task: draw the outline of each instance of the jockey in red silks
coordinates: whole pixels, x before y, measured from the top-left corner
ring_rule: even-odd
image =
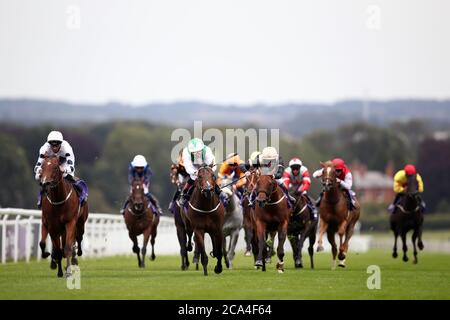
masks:
[[[336,158],[332,160],[332,162],[335,168],[337,179],[339,183],[341,188],[347,196],[348,202],[348,208],[350,211],[353,210],[356,202],[355,193],[351,188],[353,183],[352,174],[349,168],[341,158]],[[314,172],[313,175],[314,178],[318,178],[322,176],[323,172],[323,168]],[[316,204],[318,208],[319,207],[323,195],[323,191],[322,191]]]
[[[313,219],[317,218],[317,210],[311,199],[307,194],[307,190],[310,188],[311,182],[310,175],[307,167],[303,165],[302,161],[297,157],[290,160],[289,167],[284,170],[283,177],[283,182],[285,186],[289,191],[293,191],[297,195],[305,195],[306,200],[311,213],[311,218]]]

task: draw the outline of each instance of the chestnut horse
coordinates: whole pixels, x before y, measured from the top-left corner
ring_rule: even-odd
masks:
[[[276,267],[279,273],[284,272],[284,245],[287,235],[288,222],[290,211],[284,194],[277,182],[272,175],[260,175],[256,184],[256,194],[257,194],[255,210],[256,234],[258,245],[258,255],[254,265],[257,267],[262,267],[262,271],[266,270],[265,266],[267,253],[266,246],[266,232],[278,232],[278,244],[277,251],[278,261]]]
[[[175,184],[177,188],[176,194],[174,198],[174,202],[172,212],[174,215],[174,219],[177,232],[177,236],[180,247],[181,263],[182,261],[181,268],[183,270],[188,270],[190,263],[189,264],[188,252],[192,252],[192,238],[193,232],[192,228],[186,218],[177,200],[185,184],[180,184],[178,177],[180,166],[173,164],[171,168],[171,174],[170,172],[171,180],[172,184]]]
[[[144,178],[140,179],[134,179],[132,183],[131,190],[127,207],[125,208],[124,217],[129,234],[129,236],[133,243],[133,252],[136,253],[138,261],[138,266],[141,268],[145,268],[145,259],[148,242],[151,235],[151,245],[152,247],[151,260],[155,260],[154,247],[155,239],[159,222],[159,216],[155,214],[149,205],[149,201],[144,192]],[[140,234],[143,234],[142,260],[141,260],[137,238]]]
[[[88,206],[87,202],[81,206],[79,198],[73,185],[63,177],[63,173],[59,157],[46,155],[43,160],[42,165],[42,171],[40,181],[43,189],[42,210],[42,223],[40,247],[42,252],[42,257],[46,258],[49,254],[45,252],[45,241],[48,234],[50,234],[52,245],[52,269],[58,268],[57,274],[58,278],[63,276],[62,265],[62,259],[64,256],[67,260],[66,276],[71,276],[71,265],[78,265],[78,261],[75,255],[74,247],[77,247],[76,255],[81,256],[82,252],[81,244],[84,233],[84,226],[88,216]]]
[[[323,234],[327,231],[327,237],[332,249],[333,264],[331,268],[335,269],[336,265],[337,246],[335,240],[335,233],[337,232],[339,236],[339,251],[338,258],[340,267],[345,267],[345,260],[348,249],[348,243],[353,234],[355,225],[359,218],[360,214],[360,207],[358,202],[356,202],[353,210],[349,212],[347,204],[347,198],[338,181],[334,165],[330,160],[325,163],[320,162],[323,169],[322,179],[323,191],[323,197],[319,207],[320,223],[320,227],[318,245],[317,251],[323,251],[322,240]]]
[[[212,242],[213,250],[212,255],[217,259],[217,263],[214,269],[214,273],[218,274],[222,272],[222,260],[223,254],[222,250],[224,215],[224,207],[219,198],[214,191],[215,181],[213,170],[208,166],[204,166],[199,168],[197,173],[198,177],[195,182],[193,192],[188,205],[187,217],[194,232],[196,249],[200,254],[205,277],[207,274],[208,257],[205,251],[204,237],[206,231],[210,235]]]
[[[421,251],[424,247],[422,240],[422,227],[424,219],[422,210],[420,206],[420,199],[418,199],[418,184],[416,175],[411,175],[407,177],[407,182],[406,191],[399,203],[396,206],[394,213],[391,215],[390,220],[391,230],[393,231],[395,239],[393,251],[393,257],[397,259],[397,239],[400,234],[403,245],[403,261],[407,263],[408,259],[406,254],[407,250],[406,239],[406,235],[409,230],[413,230],[412,238],[414,259],[414,265],[418,262],[417,256],[416,241],[418,238],[418,246]]]
[[[300,194],[296,196],[296,202],[289,219],[288,230],[288,236],[293,252],[293,256],[296,268],[303,268],[302,254],[302,250],[304,242],[308,237],[309,243],[308,251],[310,258],[311,269],[315,268],[313,258],[314,251],[313,247],[315,243],[318,222],[317,219],[311,219],[311,210],[307,204],[306,196]]]

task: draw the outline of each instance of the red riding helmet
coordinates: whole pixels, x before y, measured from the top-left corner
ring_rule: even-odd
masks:
[[[416,174],[416,169],[414,165],[408,164],[406,166],[405,164],[404,170],[407,175],[412,175]]]
[[[343,161],[341,158],[336,158],[332,160],[332,162],[336,170],[343,170],[345,165],[344,159]]]

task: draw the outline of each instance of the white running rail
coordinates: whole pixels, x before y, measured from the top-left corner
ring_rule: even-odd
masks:
[[[21,260],[29,261],[32,257],[40,261],[40,251],[39,244],[41,233],[41,211],[11,208],[0,208],[0,251],[1,263],[14,262]],[[90,257],[108,256],[128,254],[132,254],[132,243],[130,239],[122,216],[117,214],[90,213],[86,226],[84,238],[82,245],[83,251],[83,256]],[[155,255],[174,254],[179,253],[179,246],[176,234],[176,228],[172,217],[161,216],[155,244]],[[51,251],[50,235],[47,240],[47,251]],[[142,247],[142,236],[138,237],[139,247]],[[149,242],[147,249],[148,254],[151,247]]]

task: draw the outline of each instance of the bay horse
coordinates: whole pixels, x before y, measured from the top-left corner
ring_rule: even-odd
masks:
[[[225,209],[224,218],[223,233],[224,237],[223,242],[223,252],[227,268],[231,269],[233,265],[233,262],[235,254],[235,249],[239,238],[239,234],[241,229],[243,225],[243,211],[240,202],[239,198],[233,188],[234,187],[225,187],[222,189],[229,199],[229,203]],[[232,182],[232,179],[224,178],[222,181],[222,185],[227,185]],[[226,239],[228,236],[230,239],[228,249],[227,251],[226,247]]]
[[[173,211],[175,224],[177,232],[177,236],[180,247],[181,263],[182,261],[181,268],[183,270],[187,270],[190,264],[188,256],[188,252],[191,252],[193,248],[192,243],[193,230],[188,221],[185,217],[185,215],[177,200],[185,184],[180,183],[178,179],[179,169],[180,171],[179,165],[175,165],[173,164],[171,168],[171,182],[176,185],[177,189],[176,195],[174,196],[173,203]]]
[[[40,182],[42,186],[43,193],[42,206],[42,224],[40,245],[42,258],[46,258],[48,254],[45,250],[45,241],[49,233],[52,243],[52,259],[51,268],[54,269],[58,268],[57,274],[58,278],[63,276],[62,265],[62,257],[67,258],[66,269],[66,277],[71,275],[71,265],[78,265],[78,261],[75,255],[82,256],[82,249],[81,245],[84,233],[84,228],[88,215],[88,205],[87,201],[81,206],[79,197],[72,183],[63,177],[62,164],[60,158],[56,156],[49,156],[46,154],[43,159]],[[78,247],[76,253],[74,247]]]
[[[258,246],[258,255],[254,265],[257,267],[262,267],[262,271],[266,271],[265,265],[267,256],[266,243],[266,232],[278,232],[278,242],[277,253],[278,261],[276,267],[279,273],[284,273],[284,245],[287,235],[287,230],[290,211],[283,192],[272,175],[260,175],[256,184],[256,192],[257,196],[255,209],[256,235]]]
[[[393,252],[393,258],[397,258],[397,239],[400,234],[403,245],[403,261],[407,263],[408,259],[407,254],[406,236],[408,231],[413,230],[412,238],[414,259],[414,264],[418,264],[416,244],[416,240],[418,239],[418,246],[421,251],[424,247],[422,240],[422,228],[424,219],[422,210],[420,206],[420,199],[418,199],[418,184],[416,175],[407,175],[407,182],[406,191],[402,196],[394,211],[390,217],[390,225],[395,237]]]
[[[223,254],[222,250],[224,215],[224,207],[219,198],[214,191],[215,181],[213,170],[208,166],[203,166],[198,169],[197,174],[198,178],[195,180],[194,189],[188,204],[187,218],[194,231],[196,251],[200,253],[204,274],[206,277],[208,274],[207,269],[208,261],[208,257],[205,251],[204,237],[206,232],[210,235],[212,242],[213,250],[212,255],[217,259],[217,263],[214,269],[215,274],[220,274],[222,271],[222,260]]]
[[[360,207],[358,202],[356,202],[352,211],[348,211],[347,198],[338,181],[334,165],[330,160],[324,163],[320,163],[323,168],[322,180],[323,190],[323,197],[319,208],[320,224],[318,246],[317,251],[323,251],[322,240],[323,235],[326,231],[328,240],[331,245],[333,261],[332,269],[336,268],[336,257],[338,254],[339,264],[340,267],[345,267],[345,260],[348,249],[348,243],[353,234],[355,225],[359,218],[360,214]],[[337,232],[339,236],[339,255],[335,239],[335,233]]]
[[[144,192],[144,178],[139,179],[134,179],[132,183],[131,190],[128,203],[125,209],[124,216],[125,223],[127,227],[130,239],[132,240],[133,244],[132,250],[137,256],[139,268],[145,268],[145,258],[147,251],[147,245],[151,236],[151,245],[152,247],[151,260],[155,260],[154,245],[157,232],[157,227],[159,223],[159,216],[155,214],[151,206],[149,206],[149,201]],[[143,233],[142,259],[141,260],[137,237]]]
[[[313,259],[314,251],[313,247],[315,243],[318,223],[318,219],[311,219],[311,210],[307,204],[307,200],[305,195],[298,194],[296,197],[296,202],[289,219],[288,228],[288,236],[293,252],[293,256],[296,268],[303,268],[302,251],[304,242],[308,237],[309,243],[308,251],[310,258],[311,269],[314,269],[314,263]]]

